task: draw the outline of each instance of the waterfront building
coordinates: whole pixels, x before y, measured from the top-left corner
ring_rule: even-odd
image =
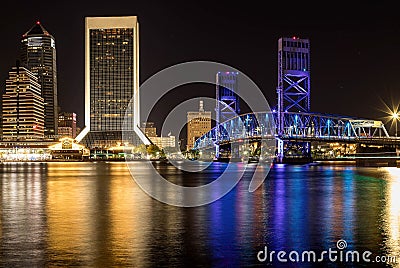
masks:
[[[3,136],[3,140],[18,140],[39,140],[44,138],[44,100],[41,94],[41,87],[36,76],[30,71],[24,67],[19,66],[18,62],[17,67],[13,67],[9,73],[9,77],[6,81],[6,90],[2,97],[2,113],[3,127],[2,132]]]
[[[189,150],[194,147],[194,142],[200,137],[206,133],[211,130],[211,111],[206,111],[204,110],[203,101],[200,101],[199,106],[199,111],[191,111],[187,113],[187,150]]]
[[[22,161],[30,162],[35,161],[75,161],[88,159],[90,154],[89,150],[82,145],[77,143],[72,138],[64,137],[57,141],[53,140],[30,140],[12,141],[6,140],[0,141],[0,161],[4,162],[11,161],[9,162]]]
[[[44,99],[44,132],[46,137],[55,139],[57,137],[58,109],[57,77],[56,54],[55,39],[44,27],[39,21],[33,26],[22,36],[21,43],[20,57],[21,65],[28,69],[38,78],[38,82],[41,86],[41,94]]]
[[[156,128],[154,122],[142,122],[141,128],[144,133],[147,137],[156,137],[157,135]]]
[[[149,137],[149,138],[153,144],[158,146],[161,149],[165,149],[163,148],[170,147],[175,148],[176,144],[176,137],[171,135],[167,136],[163,136],[159,137],[157,136],[153,136]]]
[[[77,121],[76,114],[72,112],[60,112],[58,116],[58,135],[61,137],[66,137],[75,138],[77,134],[77,124],[76,126]]]
[[[91,149],[106,149],[122,143],[122,132],[125,118],[132,133],[131,142],[140,141],[146,144],[150,143],[143,133],[139,128],[140,124],[139,105],[139,50],[138,21],[136,16],[127,16],[123,17],[87,17],[85,21],[85,127],[75,139]],[[133,97],[133,105],[126,114],[130,102]]]

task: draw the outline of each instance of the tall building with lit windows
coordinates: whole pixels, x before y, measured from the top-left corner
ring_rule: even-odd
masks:
[[[26,68],[17,66],[12,68],[6,81],[6,92],[3,94],[2,99],[3,140],[17,141],[28,140],[39,140],[44,138],[44,100],[41,96],[41,89],[36,76]]]
[[[187,150],[189,150],[194,147],[194,142],[200,137],[206,133],[211,130],[211,111],[206,111],[204,110],[203,101],[199,101],[199,111],[191,111],[187,113]]]
[[[140,130],[139,101],[139,50],[138,21],[136,16],[122,16],[120,17],[87,17],[85,21],[85,127],[76,139],[90,148],[105,148],[114,146],[122,142],[122,130],[126,111],[131,100],[134,96],[134,102],[132,112],[127,115],[127,120],[133,124],[134,131],[143,142],[149,144],[148,140]]]
[[[155,126],[154,122],[142,122],[141,127],[141,129],[147,137],[156,137],[157,135],[157,130]]]
[[[77,134],[77,121],[76,114],[71,112],[60,112],[58,118],[58,135],[61,137],[66,137],[75,138]]]
[[[21,43],[20,57],[21,65],[27,68],[38,78],[38,82],[41,86],[41,94],[44,99],[45,119],[44,117],[45,136],[49,138],[56,138],[58,124],[58,104],[57,81],[56,50],[55,43],[55,38],[38,22],[33,26],[22,36]]]
[[[131,99],[134,98],[133,111],[126,115],[129,122],[131,122],[135,133],[144,143],[149,144],[148,140],[140,130],[139,99],[139,50],[138,21],[136,16],[123,16],[121,17],[87,17],[85,21],[85,127],[75,139],[81,142],[89,148],[105,148],[114,146],[122,142],[122,130],[126,112]]]

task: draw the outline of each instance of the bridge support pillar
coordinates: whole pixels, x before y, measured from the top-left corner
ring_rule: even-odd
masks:
[[[215,157],[214,157],[216,160],[220,158],[220,148],[219,144],[215,144]]]
[[[305,148],[305,157],[309,159],[313,158],[311,156],[311,144],[310,142],[306,142],[304,146]]]
[[[236,160],[240,159],[240,154],[241,154],[240,150],[240,146],[238,142],[237,144],[236,142],[231,144],[231,158],[232,160]]]
[[[282,163],[283,162],[284,154],[284,144],[283,140],[282,140],[278,138],[277,141],[277,161],[278,163]]]

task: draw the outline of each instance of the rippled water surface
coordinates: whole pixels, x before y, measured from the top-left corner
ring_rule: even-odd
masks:
[[[244,267],[272,265],[268,262],[260,263],[257,259],[257,253],[267,247],[269,251],[314,250],[318,252],[331,248],[336,249],[336,242],[341,239],[347,242],[347,250],[372,251],[371,257],[383,255],[400,256],[400,168],[366,168],[347,166],[277,165],[273,166],[264,184],[252,194],[247,191],[251,175],[247,173],[237,186],[223,198],[209,205],[193,208],[180,208],[161,203],[147,196],[131,177],[125,162],[97,163],[82,162],[77,163],[0,163],[0,214],[0,263],[2,267],[62,266],[99,267]],[[185,184],[210,182],[225,168],[223,163],[215,163],[208,172],[196,173],[182,172],[169,165],[156,165],[159,171],[171,181],[179,181]],[[296,267],[311,265],[310,263],[289,263],[281,265]],[[243,163],[236,163],[238,171],[244,168]],[[323,262],[333,267],[338,264]],[[280,265],[275,258],[273,265]],[[355,263],[345,265],[357,267]]]

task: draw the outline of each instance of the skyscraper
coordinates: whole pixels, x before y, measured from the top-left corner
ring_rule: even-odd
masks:
[[[21,51],[20,55],[21,65],[29,69],[38,79],[38,81],[41,86],[42,97],[44,98],[44,105],[45,117],[44,126],[45,136],[54,138],[57,133],[58,111],[57,79],[56,54],[55,39],[38,21],[30,30],[23,35],[21,42]]]
[[[148,144],[148,140],[140,130],[139,101],[139,50],[138,21],[136,16],[128,16],[126,17],[87,17],[85,29],[85,127],[77,137],[77,141],[81,141],[89,148],[105,148],[113,146],[122,142],[122,129],[126,113],[130,100],[134,97],[134,106],[131,113],[127,114],[127,120],[133,124],[134,131],[141,140]]]
[[[188,112],[187,115],[187,150],[189,150],[194,147],[194,142],[200,137],[206,133],[211,130],[211,111],[204,111],[203,102],[204,101],[200,101],[199,106],[199,111]]]
[[[43,99],[41,95],[40,85],[36,76],[26,68],[17,66],[18,67],[13,67],[9,73],[9,77],[6,81],[6,92],[2,95],[3,133],[3,140],[32,140],[43,139],[44,135],[44,110]]]

